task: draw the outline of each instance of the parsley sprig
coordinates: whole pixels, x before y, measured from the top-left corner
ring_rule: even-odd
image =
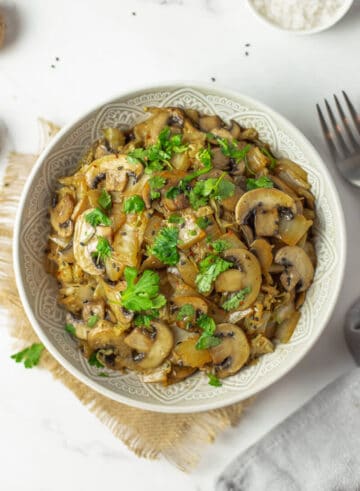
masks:
[[[273,181],[267,176],[262,176],[258,178],[247,178],[246,181],[246,187],[248,191],[251,190],[261,188],[273,188],[274,186]]]
[[[97,263],[101,261],[103,261],[107,258],[111,256],[111,254],[112,250],[109,242],[106,238],[102,236],[98,236],[98,240],[96,248],[96,250],[92,252],[92,255]]]
[[[19,352],[12,355],[11,354],[11,358],[15,360],[16,363],[20,363],[23,362],[25,368],[32,368],[38,364],[40,360],[41,355],[45,347],[42,343],[35,343],[30,346]]]
[[[199,270],[200,272],[197,276],[195,281],[197,286],[198,291],[201,293],[208,293],[211,291],[213,283],[219,275],[223,272],[228,270],[232,265],[232,263],[223,259],[216,254],[208,254],[199,264]]]
[[[100,209],[96,208],[90,212],[86,215],[85,216],[85,220],[94,227],[101,225],[107,226],[111,226],[112,222],[108,216]]]
[[[159,317],[159,312],[157,309],[154,309],[138,314],[134,317],[134,322],[135,326],[140,327],[144,327],[149,328],[151,325],[151,321],[154,320]]]
[[[237,163],[243,160],[251,147],[250,145],[246,145],[244,148],[240,149],[238,147],[238,142],[234,139],[232,142],[225,138],[219,137],[211,133],[207,133],[207,138],[212,141],[215,141],[219,146],[223,155],[235,160]]]
[[[247,295],[251,292],[251,288],[249,287],[245,287],[245,288],[235,293],[231,294],[227,300],[222,304],[222,308],[227,311],[233,310],[239,307],[239,306],[245,299]]]
[[[226,174],[224,173],[217,178],[211,178],[204,180],[198,181],[195,185],[191,190],[189,194],[189,198],[191,206],[195,209],[198,209],[199,207],[207,205],[210,199],[221,200],[225,199],[234,195],[235,185],[231,182],[224,179]]]
[[[111,208],[112,204],[112,197],[110,193],[108,193],[108,191],[104,189],[102,189],[101,193],[98,199],[98,203],[103,209],[107,210]]]
[[[148,248],[148,254],[156,257],[162,262],[167,265],[176,265],[180,258],[179,253],[177,249],[179,230],[175,227],[162,227],[155,238],[154,242],[152,246]]]
[[[164,186],[166,182],[166,178],[156,175],[149,179],[150,191],[150,198],[153,200],[158,198],[161,196],[159,190]]]
[[[220,387],[222,386],[222,382],[220,381],[218,377],[211,373],[207,373],[208,379],[209,379],[208,384],[215,387]]]
[[[123,210],[126,214],[133,213],[138,213],[142,212],[145,208],[145,204],[143,200],[140,196],[136,195],[134,195],[127,198],[125,198],[123,205]]]
[[[205,314],[201,314],[197,320],[197,324],[203,331],[194,347],[198,350],[208,349],[215,346],[219,345],[221,342],[221,338],[214,336],[216,328],[215,320]]]
[[[159,294],[159,283],[160,279],[158,274],[154,271],[150,270],[145,270],[143,274],[138,279],[138,273],[135,267],[126,267],[124,273],[125,278],[127,285],[126,289],[120,294],[121,301],[121,305],[125,308],[132,311],[137,312],[160,308],[166,304],[166,300],[163,294]]]

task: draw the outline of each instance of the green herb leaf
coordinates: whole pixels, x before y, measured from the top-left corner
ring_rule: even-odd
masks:
[[[160,279],[158,274],[151,270],[145,270],[141,277],[135,282],[138,273],[136,269],[131,267],[126,267],[124,273],[125,279],[127,283],[126,289],[120,294],[121,304],[126,309],[137,312],[152,309],[156,309],[160,308],[166,304],[166,300],[164,296],[159,293],[159,283]]]
[[[77,334],[76,333],[76,330],[73,324],[69,323],[66,323],[65,326],[65,330],[69,333],[73,335]]]
[[[104,209],[110,209],[112,205],[112,197],[110,193],[109,193],[104,189],[102,189],[101,193],[98,199],[98,204]]]
[[[215,254],[210,254],[203,259],[199,264],[199,268],[200,272],[196,278],[196,282],[197,288],[200,293],[207,293],[211,291],[213,283],[220,274],[225,271],[232,267],[232,263],[221,258]]]
[[[104,368],[104,365],[99,361],[97,357],[97,353],[95,351],[94,354],[93,352],[88,360],[89,365],[98,368]]]
[[[129,213],[138,213],[142,212],[145,208],[145,204],[143,200],[140,196],[136,195],[125,198],[123,205],[123,211],[128,214]]]
[[[208,334],[202,333],[195,346],[196,349],[199,350],[209,349],[209,348],[217,346],[221,343],[222,340],[218,337],[212,336],[206,335]]]
[[[209,146],[206,148],[201,149],[201,150],[198,152],[197,157],[204,166],[204,167],[207,171],[211,169],[212,167],[212,154]]]
[[[179,230],[175,227],[165,227],[160,230],[155,238],[153,245],[148,249],[149,254],[153,255],[159,259],[162,263],[169,265],[176,265],[178,262],[180,257],[177,249]]]
[[[185,220],[182,216],[175,214],[171,215],[170,216],[168,219],[169,224],[170,223],[181,224],[185,222]]]
[[[198,219],[197,217],[196,224],[202,229],[206,229],[211,223],[211,222],[208,217],[199,217]]]
[[[96,250],[92,252],[92,256],[95,258],[96,262],[103,261],[107,258],[111,256],[111,247],[108,241],[105,237],[101,236],[98,236],[98,240],[96,248]]]
[[[240,149],[238,148],[238,144],[236,140],[232,142],[225,138],[221,138],[214,135],[211,135],[216,139],[217,143],[220,147],[222,153],[226,156],[233,159],[237,162],[239,162],[243,160],[251,147],[250,145],[246,145],[244,148]]]
[[[159,198],[161,196],[159,191],[158,190],[162,188],[165,184],[167,180],[163,177],[159,176],[154,176],[149,179],[150,191],[150,196],[151,200]]]
[[[36,343],[15,354],[11,355],[11,357],[17,363],[23,362],[26,369],[27,368],[32,368],[38,364],[42,353],[45,347],[42,343]]]
[[[270,162],[269,169],[272,170],[276,167],[277,163],[276,159],[273,156],[269,151],[267,148],[264,147],[260,148],[260,149],[263,154],[269,158]]]
[[[166,198],[170,199],[174,199],[182,192],[180,188],[176,186],[172,186],[165,194]]]
[[[151,325],[151,321],[159,317],[159,311],[155,309],[152,310],[145,313],[139,314],[137,314],[134,318],[134,322],[135,326],[140,327],[144,326],[145,327],[149,328]]]
[[[262,176],[256,179],[254,178],[247,178],[246,181],[246,187],[248,191],[251,190],[261,188],[273,188],[274,186],[273,181],[267,176]]]
[[[198,319],[197,322],[198,326],[207,334],[209,335],[213,335],[216,329],[216,324],[213,318],[210,317],[205,314],[201,314]]]
[[[195,346],[197,350],[209,349],[210,348],[219,345],[221,342],[221,338],[214,336],[216,328],[215,320],[205,314],[201,314],[197,320],[197,324],[203,331]]]
[[[184,320],[187,318],[193,318],[195,314],[195,310],[193,306],[190,304],[185,304],[183,305],[182,305],[178,312],[176,317],[178,321],[179,320]]]
[[[132,164],[140,163],[145,165],[147,157],[147,151],[143,148],[137,148],[132,151],[128,153],[126,157],[128,162]]]
[[[193,208],[197,209],[201,206],[205,206],[211,198],[218,200],[226,199],[234,194],[235,186],[232,182],[224,179],[226,174],[224,173],[218,178],[210,178],[202,181],[198,181],[189,193],[189,197],[190,203]]]
[[[220,387],[222,386],[222,382],[216,376],[211,373],[207,373],[209,380],[208,384],[215,387]]]
[[[227,249],[231,247],[229,243],[225,240],[221,239],[219,239],[212,242],[210,242],[211,247],[213,248],[215,252],[220,253]]]
[[[93,328],[95,326],[99,319],[99,316],[95,315],[93,315],[89,317],[87,321],[87,326],[91,328]]]
[[[103,213],[103,211],[98,208],[96,208],[90,212],[86,215],[85,216],[85,220],[94,227],[101,225],[110,226],[112,225],[112,223],[108,216]]]
[[[249,287],[245,287],[245,288],[233,294],[222,304],[222,308],[227,311],[233,310],[239,307],[240,303],[244,301],[245,297],[251,292],[251,288]]]

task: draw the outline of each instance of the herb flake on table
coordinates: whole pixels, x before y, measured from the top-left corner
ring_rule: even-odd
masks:
[[[41,355],[45,348],[45,346],[41,343],[33,343],[32,345],[17,353],[11,355],[11,358],[15,360],[16,363],[20,363],[23,362],[25,368],[32,368],[38,364],[40,360]]]

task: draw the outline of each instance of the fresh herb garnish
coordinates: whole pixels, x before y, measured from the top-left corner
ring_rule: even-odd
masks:
[[[227,249],[231,247],[228,241],[222,239],[218,239],[210,243],[211,246],[215,252],[220,253]]]
[[[163,177],[159,176],[154,176],[149,179],[150,191],[150,198],[153,200],[158,198],[161,196],[159,190],[160,189],[165,185],[166,181],[167,180]]]
[[[251,288],[249,287],[245,287],[245,288],[233,294],[222,304],[222,308],[227,311],[233,310],[239,307],[240,303],[244,301],[245,297],[251,292]]]
[[[97,357],[97,353],[95,352],[93,352],[90,356],[88,360],[89,365],[98,368],[104,368],[104,365],[99,361]]]
[[[171,168],[170,161],[173,154],[185,152],[188,148],[188,145],[182,143],[182,135],[180,134],[171,135],[171,131],[169,127],[165,127],[160,133],[157,142],[147,148],[138,148],[128,153],[127,160],[131,163],[140,163],[144,165],[146,174],[161,170],[166,166]]]
[[[186,319],[194,317],[195,313],[195,311],[194,307],[190,304],[185,304],[183,305],[182,305],[178,312],[176,317],[178,321],[179,320],[186,320]]]
[[[153,245],[148,249],[148,253],[156,257],[165,264],[170,265],[176,265],[178,262],[180,257],[177,248],[178,241],[179,231],[176,227],[165,227],[160,230],[155,238]]]
[[[91,328],[93,328],[95,326],[99,319],[99,316],[97,315],[92,315],[88,318],[87,322],[87,326]]]
[[[92,252],[92,255],[96,261],[97,262],[103,261],[107,258],[111,256],[111,249],[112,251],[110,244],[106,238],[102,236],[98,236],[98,240],[96,248],[96,250]]]
[[[166,198],[174,200],[180,193],[181,195],[182,191],[180,187],[174,186],[170,188],[169,189],[165,194]]]
[[[235,185],[231,182],[224,179],[226,174],[224,173],[218,178],[211,178],[197,182],[191,190],[189,194],[189,198],[191,206],[196,209],[207,204],[210,199],[221,200],[225,199],[234,195]]]
[[[229,269],[232,265],[232,263],[223,259],[215,254],[210,254],[203,259],[199,264],[199,270],[200,272],[197,276],[195,281],[196,281],[197,288],[200,293],[207,293],[211,291],[213,283],[220,274],[225,271]]]
[[[25,368],[32,368],[38,364],[42,353],[45,347],[42,343],[36,343],[15,354],[11,355],[11,358],[15,360],[16,363],[24,363]]]
[[[136,269],[132,267],[126,267],[124,273],[125,278],[127,285],[126,289],[120,294],[122,306],[127,309],[136,312],[153,309],[158,309],[166,304],[165,296],[159,293],[159,285],[160,277],[155,271],[149,270],[145,270],[141,277],[139,277],[137,282],[135,283],[138,273]]]
[[[138,213],[142,212],[145,208],[145,204],[143,200],[140,196],[136,195],[125,198],[123,205],[123,211],[128,214],[129,213]]]
[[[181,224],[185,222],[185,220],[182,216],[175,214],[173,214],[169,216],[168,221],[170,223]]]
[[[113,224],[107,215],[103,213],[103,211],[98,208],[96,208],[90,212],[86,215],[85,216],[85,220],[94,227],[101,225],[110,226]]]
[[[246,145],[243,149],[238,149],[237,142],[235,139],[231,143],[228,139],[219,137],[210,133],[208,137],[213,140],[215,139],[220,148],[222,153],[226,156],[238,162],[242,161],[252,146]]]
[[[76,333],[76,330],[73,324],[69,323],[66,323],[65,326],[65,330],[69,333],[73,335],[77,334]]]
[[[134,322],[135,326],[140,327],[144,326],[145,327],[149,328],[151,325],[151,321],[159,317],[159,312],[156,308],[152,310],[145,313],[139,314],[137,314],[134,318]]]
[[[207,373],[207,375],[209,379],[208,384],[215,387],[221,387],[222,385],[222,383],[215,375],[211,373]]]
[[[208,349],[215,346],[219,345],[221,342],[221,338],[214,336],[216,328],[215,320],[205,314],[201,314],[197,320],[197,324],[203,331],[196,344],[195,347],[197,350]]]
[[[248,191],[251,190],[259,188],[273,188],[274,186],[273,181],[267,176],[262,176],[258,178],[247,178],[246,181],[246,187]]]
[[[206,229],[211,223],[211,222],[208,217],[200,217],[196,219],[196,224],[202,229]]]
[[[260,148],[260,150],[263,154],[269,158],[270,162],[269,169],[272,170],[276,167],[277,162],[276,160],[266,147],[264,147]]]
[[[98,199],[98,203],[102,208],[107,210],[107,209],[111,208],[112,204],[112,198],[111,194],[106,191],[108,190],[102,189],[101,193]]]

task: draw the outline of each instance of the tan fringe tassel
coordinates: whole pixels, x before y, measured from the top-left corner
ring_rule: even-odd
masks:
[[[243,402],[223,409],[191,414],[164,414],[132,408],[104,397],[86,386],[71,375],[46,351],[41,360],[41,366],[47,369],[73,392],[83,404],[89,408],[104,424],[138,456],[153,459],[162,456],[184,471],[189,471],[199,462],[202,445],[213,442],[219,433],[238,422],[244,407]],[[12,239],[14,218],[20,195],[26,179],[36,159],[36,155],[26,155],[13,153],[9,157],[4,179],[4,185],[0,192],[0,307],[4,308],[8,315],[10,332],[12,336],[21,342],[21,347],[39,341],[24,312],[16,289],[12,261]],[[44,146],[59,129],[51,123],[41,121]]]

